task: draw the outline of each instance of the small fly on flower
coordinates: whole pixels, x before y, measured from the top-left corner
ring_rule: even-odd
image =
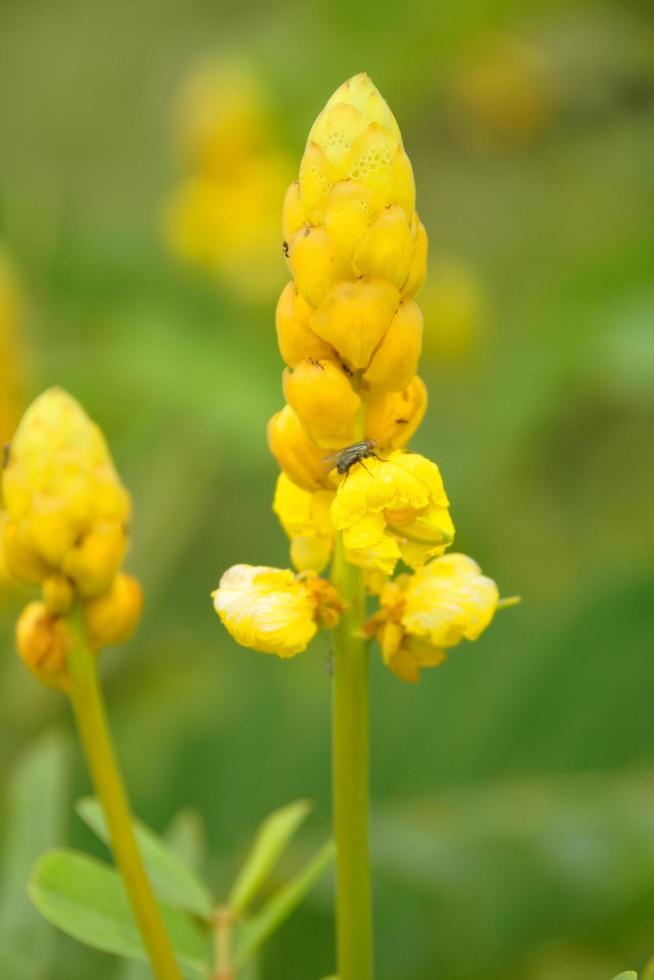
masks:
[[[377,443],[375,439],[370,439],[352,444],[334,453],[327,456],[322,460],[323,464],[334,465],[339,474],[345,474],[346,480],[352,466],[359,463],[367,470],[363,462],[366,458],[379,458],[375,451]]]

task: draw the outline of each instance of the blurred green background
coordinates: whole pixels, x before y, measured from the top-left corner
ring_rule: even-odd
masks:
[[[129,567],[142,578],[147,600],[144,622],[130,646],[102,657],[110,710],[136,811],[159,830],[185,805],[205,820],[209,879],[220,894],[258,821],[275,806],[306,795],[316,803],[308,834],[323,837],[329,826],[330,689],[326,641],[290,663],[236,648],[219,625],[208,598],[224,569],[233,562],[285,565],[287,543],[270,510],[277,469],[266,448],[265,422],[282,403],[273,314],[277,291],[285,281],[280,231],[251,245],[240,232],[257,220],[246,185],[219,233],[221,247],[210,262],[182,261],[161,232],[166,202],[199,165],[179,144],[179,90],[202,63],[236,64],[262,98],[261,133],[231,152],[229,124],[220,136],[230,181],[247,153],[294,173],[312,120],[336,86],[353,72],[368,71],[397,114],[416,173],[419,210],[429,233],[433,270],[422,297],[427,332],[421,371],[432,401],[413,446],[439,462],[452,503],[459,549],[474,556],[507,594],[524,597],[475,646],[463,647],[411,689],[373,662],[373,835],[378,978],[387,980],[606,980],[621,969],[640,968],[654,949],[654,19],[650,3],[497,1],[238,4],[205,0],[94,0],[0,0],[0,243],[10,258],[24,299],[20,326],[22,404],[54,382],[69,389],[103,427],[136,505]],[[57,765],[30,807],[34,829],[22,850],[13,844],[11,784],[26,752],[49,730],[71,731],[66,704],[27,675],[12,651],[12,623],[26,596],[4,587],[0,603],[2,768],[5,851],[0,891],[0,937],[7,980],[127,980],[119,961],[58,937],[20,910],[31,850],[66,841],[102,854],[69,806],[89,786],[73,739],[65,784]],[[263,966],[263,980],[316,980],[333,969],[330,891],[326,884],[273,940]],[[63,797],[65,820],[57,820],[56,796]]]

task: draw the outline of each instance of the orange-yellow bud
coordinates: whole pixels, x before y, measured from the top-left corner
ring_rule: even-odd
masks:
[[[16,642],[19,655],[30,671],[47,686],[66,691],[69,686],[67,663],[67,654],[71,640],[65,620],[52,614],[43,602],[36,601],[28,604],[20,615],[16,627]]]
[[[355,282],[341,282],[332,289],[311,318],[310,324],[315,333],[332,345],[347,364],[355,370],[367,368],[374,351],[389,325],[400,300],[399,291],[385,280],[363,278]]]
[[[420,309],[414,301],[408,301],[400,304],[364,375],[364,380],[373,390],[390,391],[400,391],[408,385],[416,372],[422,347],[423,319]]]
[[[115,577],[109,589],[104,593],[86,601],[84,605],[84,617],[87,629],[89,645],[96,650],[126,642],[135,630],[140,617],[143,603],[141,586],[135,578],[125,573],[119,573]]]
[[[285,398],[297,415],[311,440],[322,448],[340,448],[356,440],[356,416],[362,400],[354,391],[347,375],[340,365],[334,361],[308,359],[300,362],[292,373],[287,367],[283,376],[283,389]]]
[[[323,488],[334,489],[323,461],[324,450],[312,443],[304,429],[297,415],[289,404],[272,417],[268,424],[268,435],[269,447],[278,464],[291,481],[303,489],[311,492]]]
[[[382,453],[401,448],[407,444],[422,421],[427,407],[428,397],[426,386],[420,377],[415,376],[403,391],[383,393],[370,398],[367,403],[365,421],[365,438],[374,439]]]
[[[295,283],[291,280],[282,291],[276,308],[276,321],[277,335],[280,352],[285,362],[291,367],[308,358],[317,360],[334,356],[333,348],[325,341],[314,333],[309,326],[309,320],[313,310],[297,291]]]

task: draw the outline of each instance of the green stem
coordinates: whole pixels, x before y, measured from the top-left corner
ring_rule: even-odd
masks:
[[[362,570],[346,561],[339,534],[337,541],[331,580],[341,595],[345,608],[334,637],[333,692],[333,788],[334,830],[337,849],[337,955],[339,980],[372,980],[372,922],[368,832],[369,786],[369,730],[368,649],[362,630],[365,617],[365,596]]]
[[[159,980],[181,980],[181,975],[134,837],[130,810],[110,736],[106,714],[96,668],[96,656],[88,647],[85,628],[79,613],[69,617],[75,638],[68,659],[71,682],[70,698],[96,793],[102,804],[109,829],[114,857],[124,883],[143,941],[148,953],[154,975]]]

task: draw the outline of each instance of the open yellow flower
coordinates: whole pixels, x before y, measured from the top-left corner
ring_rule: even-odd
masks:
[[[446,659],[445,650],[455,646],[464,639],[475,640],[490,625],[500,600],[497,586],[491,579],[481,574],[479,566],[470,558],[462,554],[451,554],[433,559],[411,575],[401,575],[383,587],[380,597],[381,609],[367,624],[367,633],[377,637],[385,664],[404,681],[415,682],[419,679],[420,668],[438,665]]]
[[[336,529],[343,532],[343,540],[348,560],[357,565],[376,568],[391,575],[400,557],[411,567],[417,567],[432,557],[442,554],[453,540],[454,528],[449,512],[449,504],[438,467],[432,462],[417,454],[394,451],[385,459],[366,459],[365,464],[356,465],[341,483],[332,506],[332,519]]]
[[[12,441],[8,462],[1,479],[6,515],[3,531],[4,558],[10,573],[23,580],[40,583],[53,572],[61,571],[84,597],[98,595],[107,589],[119,568],[127,546],[126,524],[130,513],[129,497],[115,470],[102,433],[73,398],[61,389],[52,388],[37,398],[26,412]]]
[[[326,490],[320,490],[310,493],[300,488],[282,472],[277,482],[273,504],[273,509],[286,533],[291,540],[291,562],[300,571],[321,572],[330,558],[333,545],[334,530],[331,520],[330,509],[334,494]]]
[[[271,653],[283,658],[291,657],[305,650],[320,626],[333,627],[337,622],[340,608],[335,590],[328,582],[314,575],[307,574],[295,576],[291,570],[241,564],[229,568],[222,577],[218,589],[212,593],[215,610],[230,634],[239,644],[264,653]]]

